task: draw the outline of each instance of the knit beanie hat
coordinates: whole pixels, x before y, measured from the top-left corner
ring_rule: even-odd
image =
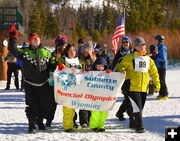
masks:
[[[67,37],[65,36],[63,36],[59,34],[56,38],[55,41],[55,47],[56,49],[60,49],[62,47],[66,44],[67,44]]]
[[[137,44],[144,43],[145,44],[146,43],[144,39],[141,37],[137,37],[134,41],[134,46],[139,45]]]
[[[82,44],[80,43],[84,44],[84,40],[85,39],[81,38],[78,40],[78,44]]]
[[[132,47],[132,42],[130,37],[126,36],[125,36],[121,39],[121,43],[123,43],[123,40],[126,39],[128,40]]]
[[[36,36],[40,38],[40,36],[36,33],[32,33],[28,35],[30,36],[28,38],[30,45],[32,40],[35,36]]]
[[[94,48],[93,47],[93,42],[92,41],[88,41],[90,42],[86,43],[82,49],[83,50],[87,51],[88,52],[92,52]]]

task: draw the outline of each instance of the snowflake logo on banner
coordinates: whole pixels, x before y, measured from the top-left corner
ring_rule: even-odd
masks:
[[[75,86],[77,84],[77,80],[74,74],[72,73],[61,72],[58,76],[57,79],[57,83],[61,83],[62,86],[64,86],[64,90],[67,90],[67,88],[72,86],[73,84]]]

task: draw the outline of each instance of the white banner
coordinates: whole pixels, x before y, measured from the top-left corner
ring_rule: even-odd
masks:
[[[122,73],[117,72],[105,73],[103,70],[102,72],[98,71],[90,71],[82,73],[79,69],[74,70],[73,72],[70,68],[66,68],[61,71],[57,69],[55,70],[54,75],[54,80],[55,98],[56,102],[63,105],[63,106],[70,107],[76,109],[90,110],[97,111],[108,111],[112,109],[116,101],[117,97],[120,93],[121,86],[124,80],[124,74]]]

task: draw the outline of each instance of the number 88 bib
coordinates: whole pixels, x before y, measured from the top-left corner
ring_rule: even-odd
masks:
[[[135,55],[135,72],[148,72],[150,59],[148,56],[139,56]]]

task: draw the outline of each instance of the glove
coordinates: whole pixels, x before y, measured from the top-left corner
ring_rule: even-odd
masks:
[[[64,69],[65,67],[62,63],[58,63],[58,68],[60,71]]]
[[[109,73],[113,72],[109,69],[105,71],[107,72],[105,73]]]
[[[85,71],[91,71],[91,68],[86,68]]]
[[[9,32],[8,32],[10,36],[11,37],[12,37],[16,38],[18,34],[16,29],[15,26],[16,25],[11,25],[11,28],[9,28]]]

